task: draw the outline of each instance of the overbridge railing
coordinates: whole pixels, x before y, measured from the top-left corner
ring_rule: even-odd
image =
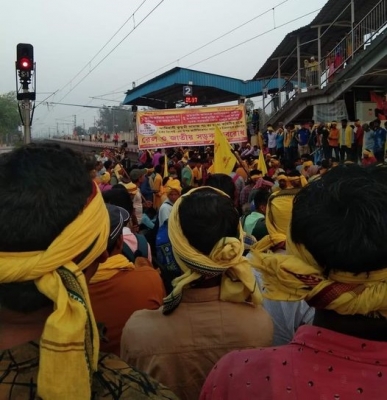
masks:
[[[274,93],[268,101],[264,101],[264,111],[263,115],[269,115],[269,120],[261,122],[264,124],[274,118],[277,113],[280,112],[287,103],[295,99],[299,93],[311,90],[321,89],[336,80],[338,73],[343,69],[348,67],[353,59],[364,51],[377,37],[381,33],[387,28],[387,0],[381,0],[377,5],[342,38],[339,38],[334,48],[321,58],[320,64],[318,61],[306,61],[305,56],[303,62],[299,62],[299,67],[291,76],[287,77],[285,84],[278,88],[278,92]],[[290,58],[295,56],[295,54],[303,44],[302,42],[298,47],[294,48],[289,55],[282,61],[281,66]],[[278,69],[266,83],[266,86],[280,74]],[[300,82],[298,85],[293,85],[292,81]],[[350,6],[350,2],[346,7],[341,14]],[[329,34],[327,29],[322,35]],[[339,19],[340,15],[338,15],[335,21]],[[318,39],[313,39],[317,44]]]

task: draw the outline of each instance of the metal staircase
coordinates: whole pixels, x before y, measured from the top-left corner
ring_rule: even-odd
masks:
[[[298,119],[305,111],[309,107],[314,105],[332,103],[358,82],[366,75],[379,73],[376,68],[383,60],[387,60],[387,0],[381,0],[375,7],[342,38],[320,63],[313,67],[315,71],[312,79],[307,80],[308,67],[296,70],[289,80],[296,80],[297,76],[302,76],[309,85],[304,88],[295,88],[291,95],[283,96],[287,89],[283,86],[279,90],[277,96],[281,97],[281,108],[273,110],[273,100],[266,104],[265,109],[267,114],[271,111],[269,119],[264,122],[274,125],[280,121],[293,121]]]

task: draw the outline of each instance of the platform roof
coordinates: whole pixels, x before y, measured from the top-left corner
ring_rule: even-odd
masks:
[[[123,104],[130,105],[147,106],[160,109],[169,108],[173,108],[178,103],[183,102],[183,86],[191,84],[193,89],[193,96],[197,97],[198,101],[196,105],[207,105],[216,104],[238,100],[241,97],[253,97],[262,95],[263,83],[257,80],[245,81],[233,78],[179,67],[176,67],[132,89],[127,91]],[[269,93],[277,91],[278,85],[277,80],[271,83],[268,88]],[[282,80],[279,84],[283,85],[286,81]]]
[[[277,75],[278,65],[278,59],[282,59],[281,72],[281,76],[290,78],[297,70],[297,56],[296,52],[297,42],[297,36],[299,36],[300,43],[308,43],[300,46],[300,51],[302,60],[314,56],[317,58],[317,42],[318,26],[321,26],[321,54],[324,56],[335,47],[336,42],[338,38],[343,38],[351,29],[351,0],[329,0],[323,7],[311,23],[289,33],[285,37],[252,79],[260,80],[267,79]],[[355,24],[361,21],[376,5],[381,0],[354,0],[355,10]],[[334,20],[338,17],[337,21]]]

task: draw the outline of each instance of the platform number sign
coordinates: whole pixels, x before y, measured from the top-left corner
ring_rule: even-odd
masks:
[[[193,95],[193,91],[192,86],[186,85],[187,86],[183,86],[183,95],[184,97],[188,96],[192,96]]]

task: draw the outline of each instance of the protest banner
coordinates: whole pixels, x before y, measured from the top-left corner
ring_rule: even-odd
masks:
[[[236,106],[229,106],[209,107],[182,109],[175,109],[148,111],[137,111],[137,125],[138,143],[139,149],[148,149],[174,147],[197,146],[214,145],[214,138],[215,126],[219,127],[230,143],[247,142],[245,110],[244,105],[238,105]]]

